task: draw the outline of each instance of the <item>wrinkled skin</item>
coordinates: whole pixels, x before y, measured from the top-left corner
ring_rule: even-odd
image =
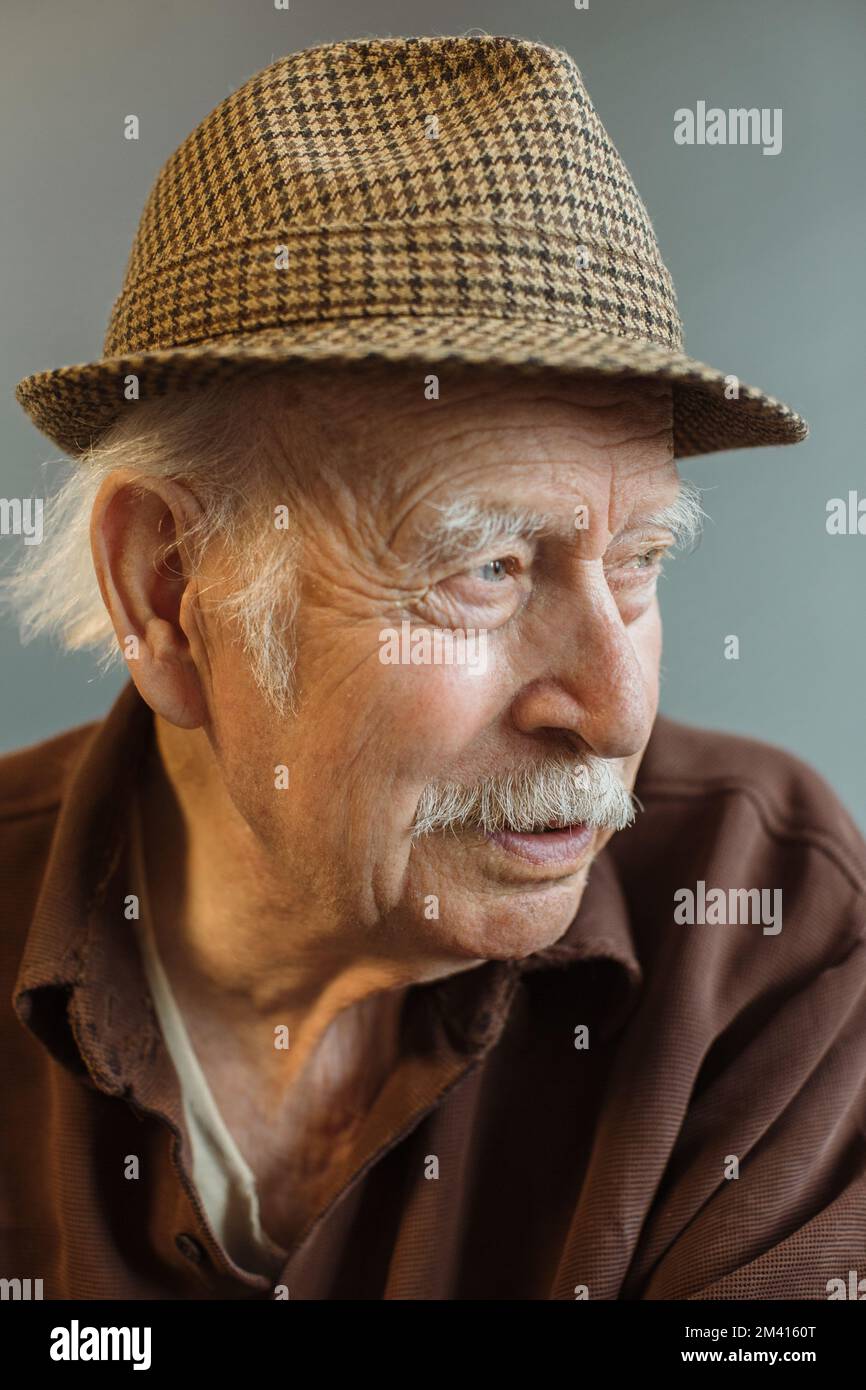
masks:
[[[493,375],[443,380],[442,400],[427,401],[418,378],[342,394],[318,432],[339,480],[303,476],[292,516],[302,542],[301,598],[297,622],[298,716],[275,714],[255,686],[238,646],[209,613],[199,580],[154,570],[153,557],[169,526],[195,517],[196,501],[184,487],[155,481],[138,502],[123,475],[105,481],[94,511],[92,534],[97,571],[117,635],[141,634],[140,656],[128,665],[139,692],[155,712],[159,754],[145,792],[145,830],[159,949],[222,1111],[265,1181],[269,1139],[315,1130],[317,1107],[354,1109],[391,1064],[398,1004],[408,986],[494,959],[523,957],[558,940],[575,916],[593,858],[612,833],[600,830],[580,866],[565,871],[520,860],[479,834],[437,834],[412,845],[409,830],[424,783],[442,778],[468,782],[560,752],[610,759],[626,788],[632,786],[657,710],[661,636],[655,564],[646,561],[672,537],[633,531],[641,519],[676,496],[669,389],[660,383],[539,377],[504,381]],[[556,515],[556,533],[454,563],[425,560],[420,538],[435,504],[469,496],[501,506],[528,507]],[[415,624],[488,630],[488,665],[481,675],[459,666],[384,665],[379,658],[381,631],[408,618]],[[217,589],[230,564],[215,545],[207,559],[207,586]],[[290,1233],[292,1217],[272,1195],[272,1229]],[[289,1024],[292,1049],[274,1053],[273,1026]],[[574,528],[575,505],[589,506],[589,528]],[[273,785],[278,764],[289,768],[289,788]]]

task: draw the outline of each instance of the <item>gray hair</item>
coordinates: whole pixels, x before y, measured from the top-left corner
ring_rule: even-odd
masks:
[[[235,632],[257,686],[278,713],[296,712],[294,627],[299,597],[299,541],[291,519],[306,476],[314,475],[337,487],[342,474],[330,443],[352,418],[364,419],[365,391],[372,384],[391,389],[395,368],[390,364],[355,364],[350,374],[311,364],[249,377],[205,389],[137,402],[80,458],[62,461],[68,476],[45,502],[45,542],[27,550],[17,569],[0,582],[0,603],[18,615],[22,642],[53,635],[67,652],[94,648],[101,669],[108,669],[125,659],[97,584],[89,538],[93,505],[103,480],[122,466],[145,478],[160,478],[187,486],[201,506],[201,517],[166,545],[162,558],[179,545],[186,550],[205,602]],[[691,545],[700,531],[699,490],[687,482],[665,517],[680,544]],[[234,569],[221,595],[208,597],[206,551],[219,538]],[[288,530],[276,527],[274,507],[279,503],[288,508]],[[463,503],[450,518],[455,527],[467,522]]]
[[[69,474],[45,504],[47,541],[26,554],[16,570],[0,584],[4,606],[18,613],[22,642],[44,635],[55,636],[67,652],[94,648],[103,671],[124,659],[101,595],[92,562],[89,534],[93,504],[103,480],[119,467],[127,467],[146,478],[161,478],[187,485],[201,506],[201,517],[166,546],[166,552],[182,543],[201,577],[208,545],[219,536],[234,566],[228,593],[212,600],[213,608],[234,627],[257,685],[278,711],[294,707],[295,650],[291,635],[297,606],[296,539],[291,530],[277,530],[274,519],[275,479],[279,474],[279,451],[274,449],[268,397],[277,388],[272,377],[139,402],[78,459],[64,462]]]
[[[413,842],[437,832],[467,828],[490,834],[503,830],[534,832],[546,827],[584,823],[600,828],[622,829],[633,823],[635,800],[619,779],[610,762],[589,753],[581,758],[553,757],[538,766],[521,767],[517,772],[487,777],[469,786],[453,781],[426,784],[420,798],[412,829]]]

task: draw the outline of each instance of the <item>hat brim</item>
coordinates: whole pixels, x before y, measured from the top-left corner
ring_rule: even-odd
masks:
[[[19,382],[15,395],[37,427],[66,453],[81,456],[130,405],[123,392],[130,374],[138,379],[138,398],[142,400],[208,386],[236,377],[304,363],[345,364],[379,360],[433,367],[450,363],[492,368],[506,367],[529,373],[546,371],[667,379],[672,383],[674,410],[674,452],[676,459],[740,448],[797,443],[808,437],[808,425],[791,407],[719,370],[654,343],[564,327],[554,322],[472,317],[369,317],[299,322],[244,335],[205,340],[187,346],[116,357],[35,374]]]

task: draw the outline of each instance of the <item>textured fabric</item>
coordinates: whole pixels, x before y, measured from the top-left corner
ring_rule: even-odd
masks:
[[[370,1108],[348,1165],[291,1249],[277,1280],[293,1298],[572,1300],[584,1288],[591,1299],[828,1298],[827,1282],[866,1269],[866,844],[820,775],[783,750],[658,718],[636,786],[645,809],[633,827],[614,836],[593,865],[579,912],[560,942],[519,962],[496,962],[408,991],[401,1021],[399,1061]],[[0,1277],[43,1277],[46,1297],[269,1298],[272,1282],[237,1268],[215,1234],[192,1181],[190,1147],[177,1080],[152,1008],[125,903],[131,881],[128,809],[141,758],[152,743],[152,715],[129,684],[104,720],[0,759],[2,950],[3,1125],[0,1129]],[[783,892],[783,929],[767,935],[761,925],[678,925],[673,895],[701,881],[721,889],[755,887]],[[124,1177],[130,1154],[140,1159],[138,1180]],[[588,1027],[588,1048],[574,1046],[579,1026]],[[740,1176],[724,1176],[734,1156]]]
[[[17,397],[39,428],[66,451],[79,455],[128,405],[128,377],[135,376],[142,399],[296,362],[403,361],[432,366],[445,362],[661,377],[673,382],[676,457],[746,446],[798,442],[808,427],[788,406],[741,382],[735,396],[728,375],[686,356],[673,283],[661,257],[647,210],[589,98],[574,59],[561,50],[512,36],[369,39],[322,45],[279,59],[221,103],[167,160],[146,203],[99,361],[38,373],[19,383]]]
[[[140,809],[137,795],[131,797],[131,854],[134,876],[130,888],[138,899],[138,916],[135,920],[145,976],[162,1036],[178,1077],[191,1154],[191,1176],[215,1235],[242,1269],[277,1275],[288,1253],[269,1238],[262,1228],[255,1178],[224,1121],[210,1089],[173,994],[157,948],[151,920],[148,888],[144,865]]]

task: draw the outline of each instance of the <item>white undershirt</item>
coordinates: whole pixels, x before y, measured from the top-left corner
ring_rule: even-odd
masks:
[[[268,1237],[261,1225],[259,1201],[254,1176],[220,1114],[192,1044],[156,948],[149,907],[138,797],[132,796],[132,849],[139,901],[139,916],[136,926],[144,966],[161,1030],[179,1079],[185,1118],[192,1150],[193,1181],[215,1234],[233,1260],[242,1270],[277,1278],[288,1254]]]

